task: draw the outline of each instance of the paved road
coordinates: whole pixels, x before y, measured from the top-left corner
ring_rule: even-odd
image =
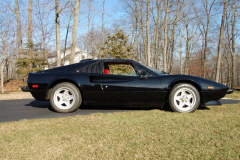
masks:
[[[51,109],[50,104],[48,101],[39,101],[31,99],[24,99],[22,100],[4,100],[0,101],[0,123],[2,122],[17,121],[24,119],[48,118],[66,117],[70,116],[79,115],[88,115],[94,113],[103,113],[120,112],[129,111],[140,110],[144,110],[140,108],[129,108],[123,107],[125,108],[113,107],[84,107],[72,113],[57,113]],[[240,100],[230,100],[222,99],[221,102],[223,104],[230,104],[239,103],[240,101]],[[143,109],[146,110],[155,109],[153,108],[149,108],[147,109]]]

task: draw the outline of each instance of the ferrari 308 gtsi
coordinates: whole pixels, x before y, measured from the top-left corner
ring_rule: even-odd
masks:
[[[55,68],[38,72],[33,72],[28,75],[28,86],[22,88],[23,91],[30,91],[33,97],[37,100],[50,100],[51,106],[58,112],[72,112],[78,109],[82,104],[87,105],[105,105],[138,106],[157,106],[161,107],[167,104],[174,112],[194,112],[199,106],[211,101],[217,101],[223,97],[228,93],[232,93],[233,90],[222,84],[198,77],[187,75],[179,75],[169,74],[156,70],[132,60],[124,59],[98,59],[96,60],[86,59],[74,64]]]

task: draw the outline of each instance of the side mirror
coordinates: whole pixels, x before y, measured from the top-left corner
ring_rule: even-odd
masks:
[[[139,70],[138,73],[140,75],[140,79],[143,80],[143,79],[147,79],[147,77],[146,70]]]

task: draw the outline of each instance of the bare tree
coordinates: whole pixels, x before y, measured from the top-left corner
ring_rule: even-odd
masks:
[[[136,37],[136,54],[137,58],[136,58],[140,63],[141,59],[141,56],[139,44],[139,37],[138,22],[139,17],[138,8],[138,2],[139,1],[135,0],[135,23]]]
[[[173,24],[172,36],[171,41],[170,60],[169,73],[173,72],[172,71],[173,63],[173,55],[175,51],[175,37],[177,26],[178,26],[179,16],[181,13],[183,5],[183,1],[182,3],[181,0],[178,0],[177,4],[177,8],[175,12],[175,13],[174,17],[175,16]]]
[[[231,19],[232,25],[232,39],[231,37],[232,43],[232,48],[231,46],[232,52],[231,51],[232,56],[232,88],[235,88],[236,86],[236,62],[235,47],[235,35],[236,23],[237,9],[236,0],[234,0],[232,6],[232,21]]]
[[[21,24],[20,16],[19,5],[18,0],[15,0],[16,5],[16,9],[15,13],[17,18],[17,41],[18,47],[19,57],[22,58],[22,33],[21,29],[22,31]]]
[[[164,21],[165,25],[164,30],[165,30],[164,33],[164,45],[163,56],[163,60],[164,72],[167,72],[167,55],[168,39],[168,24],[169,8],[169,0],[165,0],[164,2],[165,12],[165,23]]]
[[[180,57],[180,74],[183,74],[183,70],[182,67],[183,69],[182,64],[182,43],[183,39],[181,34],[181,30],[179,30],[180,44],[180,49],[179,53]]]
[[[199,27],[201,32],[203,36],[203,53],[201,63],[201,73],[203,78],[207,77],[206,76],[205,70],[206,66],[206,57],[208,45],[208,36],[209,30],[211,19],[212,9],[215,2],[215,0],[212,0],[209,6],[209,0],[202,0],[203,11],[196,9],[195,5],[193,5],[195,13],[201,26]],[[204,13],[205,15],[202,17],[198,14],[200,13]],[[206,21],[206,22],[204,21],[205,19]],[[206,18],[205,16],[206,14]]]
[[[147,3],[147,22],[146,26],[147,38],[147,65],[151,67],[151,58],[150,43],[150,0],[148,0]]]
[[[73,64],[74,62],[75,55],[76,43],[77,29],[78,25],[78,21],[80,6],[80,0],[76,0],[74,15],[74,23],[72,33],[72,43],[71,48],[70,61],[69,59],[70,64]]]
[[[154,48],[153,46],[154,50],[154,58],[153,63],[154,65],[152,66],[155,66],[156,69],[158,65],[158,55],[159,57],[158,50],[159,46],[158,42],[159,38],[159,23],[162,12],[161,8],[162,6],[161,7],[161,2],[158,1],[160,0],[156,0],[157,12],[157,16],[156,20],[154,19],[155,24],[154,37],[154,44],[153,42]]]
[[[45,1],[40,0],[36,0],[34,6],[35,10],[33,12],[34,14],[37,18],[38,27],[40,27],[41,33],[42,45],[42,49],[44,53],[44,55],[46,59],[48,58],[46,49],[47,37],[51,36],[51,32],[49,32],[49,20],[52,12],[52,8],[51,5],[52,1],[50,0],[43,0]]]
[[[101,47],[103,45],[104,41],[104,22],[105,8],[105,4],[106,0],[103,0],[103,4],[102,17],[102,21],[101,34]]]
[[[145,31],[144,18],[143,13],[143,9],[142,0],[139,0],[140,13],[141,17],[140,22],[141,22],[142,34],[144,47],[145,61],[147,64],[147,45]]]
[[[186,39],[185,43],[186,47],[185,48],[186,55],[184,69],[184,74],[189,74],[190,72],[190,41],[193,36],[191,36],[189,26],[190,22],[184,18],[185,26],[185,38],[186,36],[185,41]]]
[[[221,65],[222,45],[224,30],[225,16],[226,18],[227,10],[228,0],[225,0],[224,3],[224,8],[222,16],[222,19],[221,26],[219,39],[218,50],[217,58],[218,56],[217,61],[216,74],[215,81],[218,82],[219,82],[220,78],[219,80]]]
[[[70,25],[71,25],[72,18],[74,14],[74,12],[73,10],[69,17],[67,25],[67,29],[65,39],[65,40],[64,44],[65,42],[64,47],[64,51],[62,64],[64,65],[65,61],[65,56],[67,47],[67,43],[69,31],[71,27]]]
[[[34,56],[33,55],[33,44],[32,29],[32,0],[29,0],[28,15],[28,43],[30,50],[30,57]]]
[[[87,52],[89,55],[90,50],[89,52],[90,40],[90,32],[91,18],[92,4],[93,0],[88,0],[88,37],[87,35],[88,40],[87,45]]]
[[[1,27],[0,31],[3,31],[0,34],[0,38],[3,42],[4,56],[4,57],[1,63],[1,87],[2,91],[0,92],[4,93],[4,78],[5,80],[4,74],[5,76],[4,70],[7,62],[8,54],[7,56],[8,50],[8,44],[7,42],[10,37],[9,34],[11,30],[11,28],[10,28],[12,24],[13,18],[11,14],[9,9],[8,8],[4,11],[2,12],[6,15],[4,17],[0,17],[5,19],[6,20],[1,23]]]
[[[60,15],[59,4],[59,0],[55,0],[55,15],[56,31],[56,41],[57,57],[57,66],[61,66],[61,54],[60,39]]]

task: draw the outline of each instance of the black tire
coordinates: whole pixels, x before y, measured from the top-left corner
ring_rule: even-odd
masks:
[[[200,96],[199,92],[193,85],[185,83],[180,83],[175,85],[174,85],[169,95],[169,104],[172,111],[176,112],[187,113],[196,111],[200,104]]]
[[[50,102],[53,109],[58,112],[63,113],[69,113],[77,110],[80,106],[82,102],[82,99],[81,94],[79,90],[74,84],[66,82],[62,82],[64,83],[60,83],[53,87],[53,88],[50,95]]]

